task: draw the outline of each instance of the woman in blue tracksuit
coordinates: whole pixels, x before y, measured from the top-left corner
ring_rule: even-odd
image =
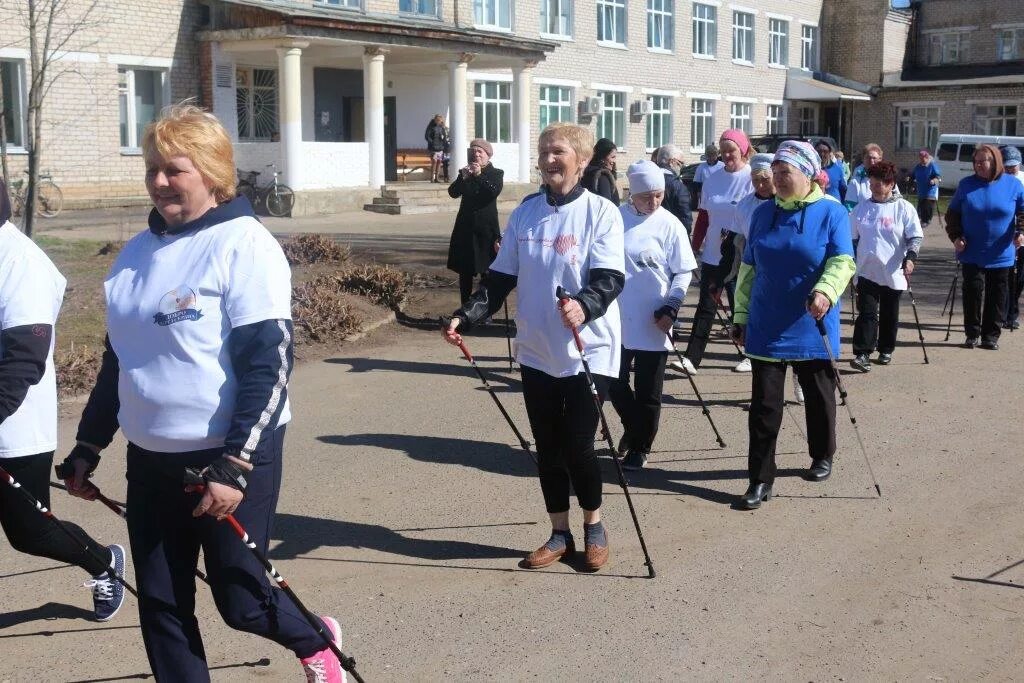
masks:
[[[776,470],[775,449],[783,414],[786,366],[792,365],[804,393],[808,446],[812,463],[804,478],[822,482],[830,476],[835,448],[835,378],[815,320],[823,320],[833,349],[839,349],[839,312],[835,304],[855,271],[848,214],[841,204],[826,199],[817,181],[821,174],[820,159],[811,144],[788,140],[778,147],[772,167],[777,197],[755,209],[737,280],[734,334],[752,361],[752,392],[749,416],[748,488],[737,504],[744,509],[755,509],[771,497]]]

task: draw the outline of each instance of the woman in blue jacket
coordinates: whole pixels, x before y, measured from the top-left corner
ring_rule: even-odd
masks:
[[[743,509],[755,509],[771,497],[776,470],[775,449],[783,414],[786,367],[792,365],[804,393],[808,446],[812,463],[804,478],[818,483],[830,477],[835,449],[835,381],[827,351],[817,329],[816,320],[823,320],[833,349],[839,347],[839,311],[835,304],[855,271],[848,214],[841,204],[826,199],[820,185],[820,158],[809,143],[788,140],[778,147],[772,167],[777,196],[755,209],[737,280],[734,334],[752,361],[752,394],[749,415],[748,488],[736,505]]]
[[[978,146],[973,156],[974,174],[960,181],[946,215],[946,230],[962,266],[963,282],[962,286],[966,348],[974,348],[979,345],[984,349],[997,350],[1000,333],[1005,320],[1009,277],[1013,267],[1016,247],[1024,246],[1021,230],[1024,226],[1024,186],[1014,178],[1005,174],[1001,154],[996,146],[984,144]]]

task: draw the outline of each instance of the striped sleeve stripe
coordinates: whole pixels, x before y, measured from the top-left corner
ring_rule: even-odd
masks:
[[[280,403],[282,394],[286,386],[289,368],[288,364],[287,351],[291,342],[291,338],[284,320],[276,320],[277,324],[282,334],[282,339],[278,346],[278,354],[280,365],[277,380],[273,388],[268,403],[250,432],[247,440],[241,450],[240,457],[247,462],[251,460],[252,455],[258,444],[264,429],[268,426]]]

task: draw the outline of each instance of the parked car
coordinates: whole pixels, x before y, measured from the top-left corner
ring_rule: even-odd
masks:
[[[973,153],[978,144],[992,144],[997,146],[1008,145],[1013,145],[1021,149],[1024,155],[1024,137],[1014,136],[1001,136],[954,134],[941,134],[939,138],[934,155],[936,161],[940,168],[941,174],[940,189],[949,190],[954,190],[962,179],[973,174]]]
[[[799,140],[808,142],[814,145],[823,140],[834,150],[838,150],[838,145],[832,137],[819,135],[783,134],[772,134],[768,135],[753,136],[750,140],[751,144],[758,152],[774,154],[783,141],[792,140]]]

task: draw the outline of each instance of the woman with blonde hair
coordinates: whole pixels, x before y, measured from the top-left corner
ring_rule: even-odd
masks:
[[[232,514],[247,531],[252,543],[266,554],[281,480],[285,425],[290,419],[288,384],[293,359],[289,268],[279,244],[257,220],[246,197],[235,195],[235,168],[231,142],[221,123],[211,114],[189,104],[168,108],[144,133],[145,185],[154,204],[147,229],[124,246],[106,279],[107,337],[101,368],[79,424],[76,445],[64,462],[69,492],[84,498],[94,498],[97,490],[87,481],[119,427],[128,441],[127,474],[128,531],[138,584],[140,624],[149,662],[158,681],[209,681],[209,672],[195,611],[195,573],[200,549],[215,604],[228,626],[275,641],[298,656],[308,681],[335,683],[346,679],[340,663],[315,629],[279,589],[271,587],[261,565],[221,519]],[[184,493],[185,468],[202,470],[205,493]],[[321,625],[340,647],[342,634],[335,619],[324,617]]]
[[[453,346],[462,343],[459,329],[482,320],[498,310],[514,287],[517,291],[515,354],[521,369],[524,399],[537,451],[541,490],[553,529],[547,542],[525,557],[522,566],[534,569],[573,559],[576,548],[569,521],[570,491],[574,491],[584,516],[584,568],[594,572],[606,564],[609,554],[607,533],[601,520],[602,478],[594,447],[598,416],[571,330],[578,326],[599,395],[605,397],[610,381],[619,375],[621,335],[617,301],[625,280],[623,221],[615,204],[588,191],[580,182],[594,144],[592,133],[581,126],[556,122],[543,130],[538,141],[538,164],[545,190],[527,198],[512,212],[497,256],[469,301],[455,312],[442,333]],[[555,297],[559,286],[574,294],[562,302]]]
[[[881,147],[875,143],[869,143],[863,147],[861,155],[861,163],[852,172],[847,184],[846,192],[843,203],[851,213],[860,202],[871,199],[872,195],[868,174],[868,170],[884,159],[884,153]],[[893,196],[898,199],[902,197],[897,184],[893,189]]]

